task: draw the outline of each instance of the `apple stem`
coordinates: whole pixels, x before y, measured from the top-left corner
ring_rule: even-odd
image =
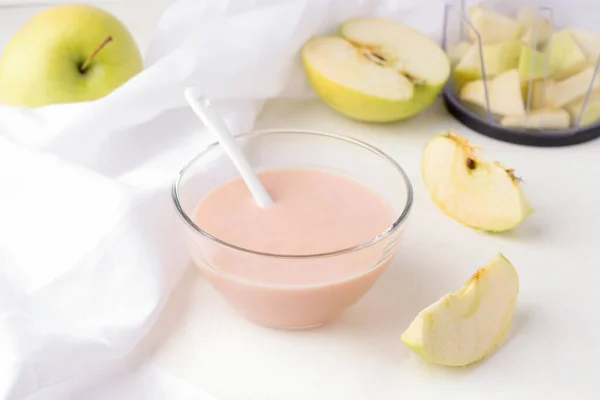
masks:
[[[108,35],[99,45],[89,56],[86,60],[80,67],[79,69],[81,73],[84,73],[89,66],[91,62],[94,58],[107,44],[113,40],[112,36]]]
[[[476,161],[471,158],[467,158],[466,163],[468,168],[471,169],[475,169],[476,165]]]

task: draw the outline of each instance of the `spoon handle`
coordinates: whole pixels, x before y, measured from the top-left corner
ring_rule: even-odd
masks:
[[[250,165],[221,117],[211,106],[210,101],[206,98],[195,88],[186,88],[185,95],[187,101],[194,112],[203,122],[209,129],[215,133],[220,143],[240,174],[258,205],[264,208],[272,205],[273,201],[257,176],[253,171]]]

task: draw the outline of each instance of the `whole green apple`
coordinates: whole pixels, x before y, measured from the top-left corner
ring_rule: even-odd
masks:
[[[3,104],[26,107],[37,107],[50,104],[89,101],[103,97],[124,83],[143,69],[142,58],[138,47],[128,30],[116,17],[101,9],[93,6],[76,4],[68,4],[54,7],[41,12],[26,22],[7,44],[0,58],[0,100]]]

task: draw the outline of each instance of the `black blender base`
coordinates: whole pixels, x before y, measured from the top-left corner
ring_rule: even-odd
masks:
[[[541,131],[521,130],[508,128],[495,124],[491,124],[466,107],[450,93],[453,88],[446,88],[443,93],[443,100],[446,108],[450,114],[464,125],[473,130],[483,135],[506,142],[522,145],[540,147],[558,147],[569,146],[584,143],[600,137],[600,125],[596,124],[575,130],[563,131]]]

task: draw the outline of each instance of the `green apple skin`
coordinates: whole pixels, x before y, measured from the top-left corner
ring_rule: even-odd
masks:
[[[412,332],[405,333],[401,338],[401,342],[411,351],[427,362],[440,365],[446,367],[464,367],[478,362],[490,356],[498,347],[508,332],[511,326],[510,319],[503,327],[494,340],[494,345],[490,347],[487,351],[480,356],[466,363],[443,362],[434,358],[428,353],[419,339],[412,337]],[[423,320],[423,330],[431,330],[434,324],[432,316],[427,314],[420,316]]]
[[[325,77],[313,68],[302,57],[302,63],[307,77],[310,84],[315,91],[331,108],[352,119],[364,122],[384,123],[395,122],[413,116],[431,105],[443,87],[443,83],[435,86],[423,85],[415,85],[413,97],[409,100],[397,101],[368,95],[339,84]]]
[[[549,48],[549,64],[553,72],[553,78],[559,80],[563,80],[575,75],[584,70],[588,67],[587,58],[576,41],[568,30],[564,29],[563,30],[553,33],[548,44]]]
[[[540,79],[553,74],[552,70],[550,67],[546,54],[535,50],[527,46],[523,46],[521,49],[518,68],[520,77],[523,83]]]
[[[23,25],[10,40],[6,46],[0,59],[0,102],[7,105],[33,108],[50,104],[89,101],[104,97],[143,69],[142,55],[135,41],[125,26],[116,17],[101,9],[90,5],[68,4],[54,7],[40,12]],[[95,56],[85,71],[81,73],[80,68],[86,60],[109,35],[112,39]]]
[[[474,273],[457,292],[447,294],[436,302],[422,310],[401,336],[401,340],[405,346],[428,362],[449,367],[463,367],[478,362],[491,355],[502,341],[510,328],[519,289],[518,273],[508,259],[499,253],[494,259]],[[444,334],[440,334],[448,326],[449,320],[442,318],[444,314],[452,316],[453,326]],[[465,329],[461,331],[466,337],[450,334],[462,323]],[[479,341],[473,341],[468,336],[478,337]],[[490,308],[490,304],[499,305],[496,309]],[[453,356],[449,357],[448,349],[452,350]],[[486,330],[486,325],[494,327]]]

